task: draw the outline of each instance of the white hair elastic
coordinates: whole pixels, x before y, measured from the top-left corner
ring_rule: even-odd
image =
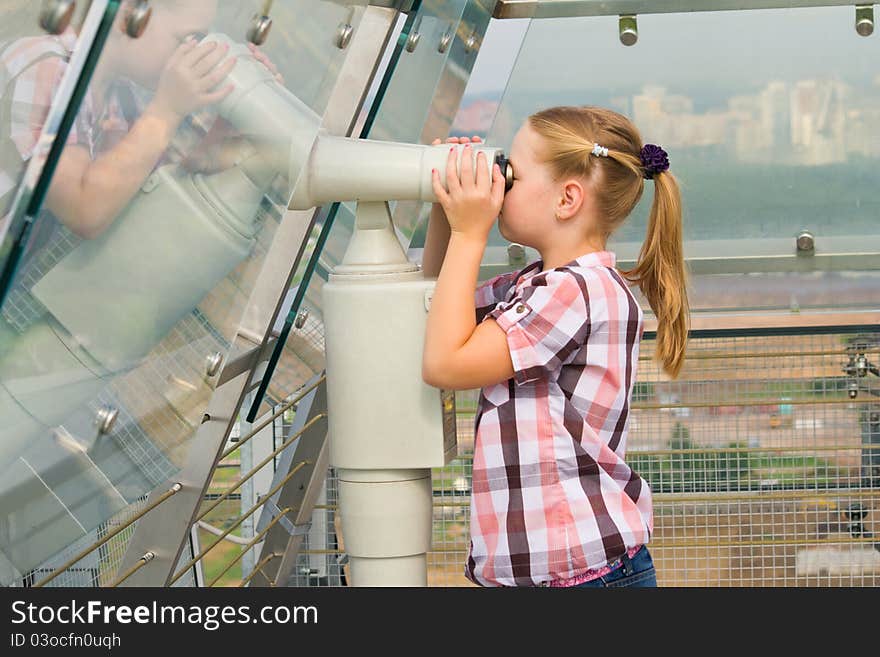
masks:
[[[596,143],[593,148],[592,154],[597,156],[608,157],[609,153],[609,149],[603,147]]]

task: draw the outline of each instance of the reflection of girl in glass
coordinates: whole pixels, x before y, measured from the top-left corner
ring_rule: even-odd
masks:
[[[0,471],[0,548],[18,567],[30,567],[39,556],[33,552],[26,510],[16,501],[15,482],[31,477],[25,454],[52,455],[55,481],[65,481],[79,477],[78,461],[57,447],[54,430],[144,356],[231,268],[246,256],[255,236],[238,233],[182,201],[194,183],[193,168],[236,183],[244,178],[236,166],[242,138],[206,110],[234,90],[226,78],[236,63],[226,46],[202,39],[214,20],[217,0],[154,0],[152,17],[140,39],[125,35],[124,18],[129,2],[122,5],[56,169],[44,203],[45,215],[35,222],[35,233],[0,318]],[[2,169],[12,194],[21,170],[31,157],[77,37],[72,29],[57,37],[44,35],[9,39],[0,44],[0,74],[9,118],[0,128],[4,143]],[[123,259],[126,266],[107,266],[86,283],[76,277],[107,256]],[[124,249],[116,248],[119,238],[145,228],[146,239],[128,239]],[[186,143],[199,128],[211,125],[195,149]],[[273,73],[278,73],[266,57],[251,47],[250,53]],[[234,207],[255,216],[258,202]],[[182,295],[164,294],[170,282]],[[110,315],[109,320],[92,309],[91,302]],[[201,247],[181,253],[184,243]],[[177,130],[186,120],[195,130]],[[112,294],[99,290],[102,285],[112,287]],[[17,37],[26,29],[19,23]]]
[[[162,157],[185,116],[224,98],[233,88],[220,84],[234,65],[234,60],[225,58],[225,49],[213,43],[198,44],[192,35],[207,31],[216,11],[215,0],[168,0],[156,3],[148,27],[139,39],[128,38],[124,32],[125,5],[120,10],[78,117],[63,151],[44,205],[75,234],[88,239],[101,233],[134,195]],[[73,29],[56,37],[43,35],[18,39],[6,45],[0,57],[0,65],[8,82],[3,96],[10,106],[10,125],[1,127],[17,149],[22,163],[29,159],[77,38]],[[141,112],[131,83],[156,92]],[[4,159],[4,170],[10,166]]]

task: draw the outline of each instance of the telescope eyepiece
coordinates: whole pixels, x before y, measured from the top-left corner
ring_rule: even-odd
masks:
[[[509,191],[512,188],[514,180],[513,175],[513,168],[508,159],[502,151],[500,151],[496,154],[495,161],[498,164],[505,179],[505,192]]]

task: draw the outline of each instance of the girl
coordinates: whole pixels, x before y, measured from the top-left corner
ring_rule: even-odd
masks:
[[[503,175],[496,164],[491,177],[483,152],[478,154],[476,177],[469,143],[465,143],[460,175],[456,170],[456,152],[449,151],[445,190],[435,170],[432,184],[439,202],[432,211],[423,261],[425,276],[439,276],[429,311],[422,374],[428,384],[444,389],[482,388],[477,412],[471,507],[471,541],[464,575],[482,586],[656,586],[655,570],[646,545],[653,530],[651,492],[646,482],[624,462],[629,408],[636,373],[644,315],[625,280],[639,284],[658,320],[656,357],[671,377],[679,375],[689,329],[679,192],[664,151],[655,145],[643,146],[638,131],[624,115],[596,107],[554,107],[530,116],[515,136],[509,153],[515,182],[505,196]],[[605,243],[640,200],[645,178],[654,180],[655,194],[646,238],[635,269],[619,273]],[[496,216],[504,239],[535,248],[542,257],[520,271],[499,276],[474,289],[490,228]]]

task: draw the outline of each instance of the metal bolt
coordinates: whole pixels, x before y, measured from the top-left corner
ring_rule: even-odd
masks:
[[[857,398],[858,392],[858,382],[853,381],[848,384],[848,395],[851,400]]]
[[[247,40],[255,45],[259,46],[265,43],[272,25],[272,20],[268,15],[255,14],[246,35]]]
[[[803,231],[797,236],[796,241],[797,250],[801,252],[810,252],[814,250],[814,236],[807,230]]]
[[[856,7],[856,19],[855,28],[858,34],[864,37],[870,36],[873,32],[874,28],[874,18],[873,5],[861,5]]]
[[[447,30],[441,37],[438,49],[439,53],[445,53],[453,39],[453,35],[450,30]]]
[[[222,360],[222,355],[220,352],[216,352],[206,357],[206,373],[208,377],[213,377],[219,370]]]
[[[95,424],[98,428],[99,434],[107,434],[112,430],[118,415],[118,409],[109,406],[105,406],[100,409],[97,414],[95,420]]]
[[[338,26],[336,37],[336,44],[339,49],[345,49],[349,42],[350,42],[353,31],[352,26],[348,23],[343,23]]]
[[[417,32],[412,32],[407,39],[405,48],[409,52],[414,52],[417,46],[420,39],[420,34]]]
[[[126,32],[130,38],[137,39],[142,35],[148,24],[152,13],[152,9],[149,5],[148,0],[137,0],[128,12],[125,19],[126,27]]]
[[[422,16],[418,16],[415,21],[406,42],[405,47],[408,52],[414,52],[420,39],[420,32],[419,32],[422,21]]]
[[[524,262],[525,258],[525,250],[523,246],[512,242],[507,249],[509,264],[518,264]]]
[[[619,19],[619,38],[622,44],[626,46],[632,46],[638,41],[638,34],[637,19],[635,15],[622,15]]]
[[[304,310],[299,312],[295,320],[295,328],[300,329],[304,326],[309,316],[308,310]]]
[[[464,44],[465,50],[468,53],[472,52],[478,48],[478,39],[475,31],[469,35]]]
[[[60,34],[66,30],[69,25],[76,7],[75,0],[44,0],[42,8],[39,15],[39,25],[47,32],[55,35]]]

